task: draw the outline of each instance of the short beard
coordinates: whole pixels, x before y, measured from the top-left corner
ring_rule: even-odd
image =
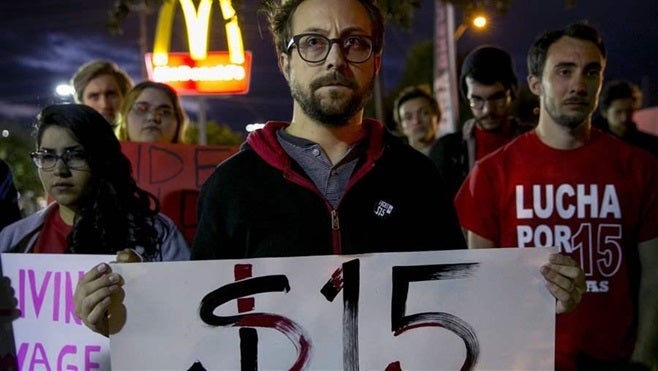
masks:
[[[309,117],[318,122],[327,126],[338,127],[345,126],[354,115],[365,107],[365,105],[371,96],[374,85],[374,76],[369,82],[365,89],[359,90],[357,84],[352,80],[345,77],[338,72],[334,72],[334,74],[325,76],[312,81],[308,86],[308,90],[305,91],[299,84],[293,81],[290,82],[291,95]],[[319,98],[315,96],[314,92],[328,83],[336,81],[347,86],[355,91],[355,94],[344,104],[339,107],[323,107]],[[337,99],[338,97],[332,94],[331,98]]]
[[[545,103],[545,110],[551,119],[557,124],[562,127],[565,127],[570,129],[574,129],[578,127],[587,121],[591,117],[591,113],[589,114],[576,115],[574,116],[562,115],[557,112],[558,110],[547,102],[543,102]]]

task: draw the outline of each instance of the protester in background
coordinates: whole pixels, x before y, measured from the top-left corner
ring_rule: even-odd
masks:
[[[167,217],[158,213],[158,201],[153,195],[137,187],[131,175],[131,164],[121,151],[120,145],[110,126],[102,116],[86,105],[72,104],[46,106],[39,115],[36,124],[36,151],[31,154],[44,188],[53,201],[47,208],[8,226],[0,232],[0,252],[100,254],[120,254],[139,258],[146,261],[179,260],[189,260],[190,252],[183,236]]]
[[[380,122],[363,118],[364,106],[371,93],[381,65],[383,37],[383,15],[370,0],[307,0],[282,2],[271,0],[267,6],[280,68],[289,85],[294,101],[291,122],[268,122],[264,128],[251,133],[241,151],[220,164],[203,186],[199,204],[199,223],[193,249],[193,259],[227,259],[373,253],[464,248],[463,236],[437,170],[429,159],[388,132]],[[81,279],[76,294],[76,309],[89,327],[98,332],[107,333],[108,292],[120,290],[123,282],[114,272],[110,279],[94,268]],[[544,271],[551,293],[561,298],[569,309],[576,303],[571,275],[575,270],[562,255],[555,255]]]
[[[505,144],[518,135],[533,128],[523,123],[517,118],[512,116],[512,103],[517,93],[517,80],[512,59],[508,52],[497,47],[485,45],[476,48],[468,54],[462,65],[460,77],[460,90],[462,97],[468,101],[473,117],[465,122],[461,131],[444,135],[439,138],[429,155],[438,167],[449,188],[451,196],[454,197],[469,172],[477,161]]]
[[[173,143],[181,143],[187,119],[176,91],[167,84],[151,81],[143,81],[134,86],[126,95],[121,107],[119,121],[117,129],[117,135],[120,140],[140,142]]]
[[[18,193],[14,184],[12,172],[8,165],[4,160],[0,159],[0,231],[6,226],[20,219],[21,217],[21,212],[18,203]]]
[[[77,103],[85,104],[93,108],[101,114],[110,123],[115,126],[117,117],[122,101],[133,84],[131,79],[128,74],[117,66],[114,62],[103,60],[94,60],[83,65],[76,71],[71,80],[71,84],[75,91],[75,99]]]
[[[658,137],[641,131],[637,128],[637,124],[633,120],[633,116],[638,106],[637,97],[635,92],[639,90],[632,84],[626,81],[612,81],[605,86],[601,92],[600,105],[600,113],[602,120],[601,125],[604,130],[609,132],[632,145],[642,148],[650,152],[658,158]]]
[[[394,103],[394,118],[400,132],[405,135],[409,143],[412,147],[426,155],[429,155],[430,150],[436,142],[436,137],[438,132],[441,113],[438,103],[428,91],[420,87],[414,86],[406,88],[400,92]]]
[[[548,32],[537,39],[528,52],[528,86],[540,99],[540,117],[536,130],[522,135],[501,149],[477,163],[455,199],[461,224],[468,230],[469,248],[510,247],[557,247],[580,263],[586,275],[587,289],[578,308],[573,312],[558,317],[556,331],[556,370],[637,370],[657,367],[658,345],[658,162],[651,155],[592,128],[591,116],[597,105],[606,61],[606,51],[598,31],[589,25],[577,23],[562,29]]]

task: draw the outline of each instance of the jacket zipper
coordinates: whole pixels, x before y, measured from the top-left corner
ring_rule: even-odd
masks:
[[[342,253],[340,233],[340,227],[338,213],[336,209],[331,209],[331,226],[332,230],[333,248],[333,253],[338,255]]]

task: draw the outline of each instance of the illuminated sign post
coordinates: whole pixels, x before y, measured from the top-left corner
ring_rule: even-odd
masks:
[[[228,51],[208,52],[208,30],[213,0],[201,0],[197,9],[192,0],[179,0],[187,29],[189,53],[177,52],[173,53],[169,52],[173,21],[177,1],[164,2],[159,13],[153,52],[145,54],[145,59],[149,80],[167,83],[181,95],[247,94],[249,89],[251,69],[251,53],[244,50],[237,14],[233,8],[230,0],[219,0],[227,37]]]

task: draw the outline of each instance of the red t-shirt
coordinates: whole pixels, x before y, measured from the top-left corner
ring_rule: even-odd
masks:
[[[481,129],[476,126],[474,130],[475,136],[475,154],[476,160],[479,160],[488,154],[508,143],[512,139],[514,138],[514,135],[509,124],[505,124],[498,130],[485,130]]]
[[[66,224],[61,217],[59,213],[59,208],[57,204],[45,217],[44,223],[33,249],[33,253],[46,253],[59,254],[64,253],[67,249],[67,238],[73,227]]]
[[[586,276],[588,291],[574,312],[557,316],[556,349],[556,369],[574,369],[574,357],[580,352],[603,361],[628,358],[634,348],[638,284],[640,270],[637,249],[639,243],[658,237],[658,162],[646,152],[634,148],[595,129],[588,144],[573,150],[557,150],[543,144],[533,131],[521,136],[476,164],[456,196],[455,203],[462,226],[502,247],[532,247],[555,246],[581,264]]]

